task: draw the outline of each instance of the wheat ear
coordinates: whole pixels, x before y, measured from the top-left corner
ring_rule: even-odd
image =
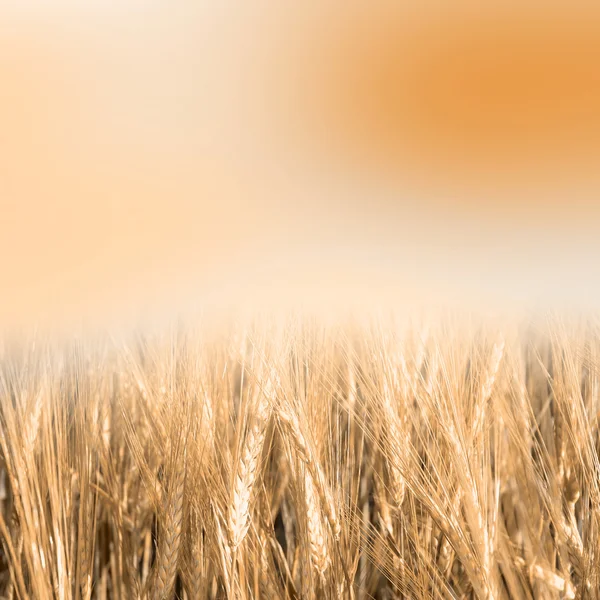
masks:
[[[171,600],[177,574],[179,554],[181,545],[184,510],[185,474],[185,455],[184,460],[176,462],[173,466],[173,477],[171,481],[171,487],[167,495],[167,506],[164,512],[164,516],[160,533],[160,542],[157,557],[156,577],[154,595],[154,600]]]
[[[250,524],[250,501],[255,482],[258,474],[259,460],[261,455],[270,413],[270,400],[267,395],[272,396],[272,388],[268,387],[264,393],[260,392],[258,405],[250,428],[246,436],[235,477],[233,492],[228,517],[228,526],[230,543],[232,551],[236,550],[242,542],[246,535]]]
[[[320,464],[316,459],[314,454],[307,440],[303,434],[297,417],[294,412],[279,407],[277,414],[280,421],[286,428],[290,434],[291,439],[300,459],[306,466],[312,478],[316,492],[321,502],[323,509],[335,538],[339,538],[341,530],[332,495],[326,483]]]
[[[307,525],[307,532],[310,551],[310,556],[312,564],[322,583],[325,581],[325,573],[330,562],[328,553],[327,540],[321,517],[318,495],[314,485],[312,477],[305,465],[304,470],[304,494],[306,507]]]

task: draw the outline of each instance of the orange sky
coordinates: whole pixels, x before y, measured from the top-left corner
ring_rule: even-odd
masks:
[[[244,298],[369,295],[454,296],[547,300],[553,297],[593,306],[600,298],[597,239],[600,137],[600,13],[587,3],[522,4],[453,2],[451,7],[385,1],[369,3],[286,3],[276,8],[266,2],[182,3],[176,12],[167,2],[123,0],[116,8],[100,2],[28,2],[0,8],[0,252],[2,268],[0,326],[116,318],[126,321],[176,310],[197,302],[243,302]]]

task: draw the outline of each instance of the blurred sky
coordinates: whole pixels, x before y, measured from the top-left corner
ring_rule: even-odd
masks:
[[[600,204],[600,11],[590,3],[474,3],[340,2],[269,3],[265,0],[182,2],[123,0],[119,2],[27,1],[0,4],[0,326],[149,319],[193,306],[296,301],[409,301],[560,304],[594,308],[600,299]]]

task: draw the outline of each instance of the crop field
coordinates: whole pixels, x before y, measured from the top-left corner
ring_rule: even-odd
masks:
[[[536,325],[511,322],[495,324],[448,318],[401,323],[391,316],[333,324],[296,316],[283,319],[262,319],[229,325],[210,335],[199,326],[175,326],[159,334],[130,336],[125,342],[106,339],[57,345],[38,339],[3,346],[0,376],[0,591],[4,598],[60,599],[367,598],[596,598],[600,584],[599,330],[595,321],[550,319]]]

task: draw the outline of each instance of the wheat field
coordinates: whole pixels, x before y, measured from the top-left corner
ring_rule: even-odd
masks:
[[[2,343],[0,379],[0,596],[9,599],[59,599],[350,598],[470,598],[493,599],[597,598],[600,584],[599,327],[594,319],[566,318],[496,322],[452,317],[403,321],[391,315],[333,323],[305,315],[232,322],[215,332],[194,324],[172,326],[159,333],[57,343],[37,338]]]

